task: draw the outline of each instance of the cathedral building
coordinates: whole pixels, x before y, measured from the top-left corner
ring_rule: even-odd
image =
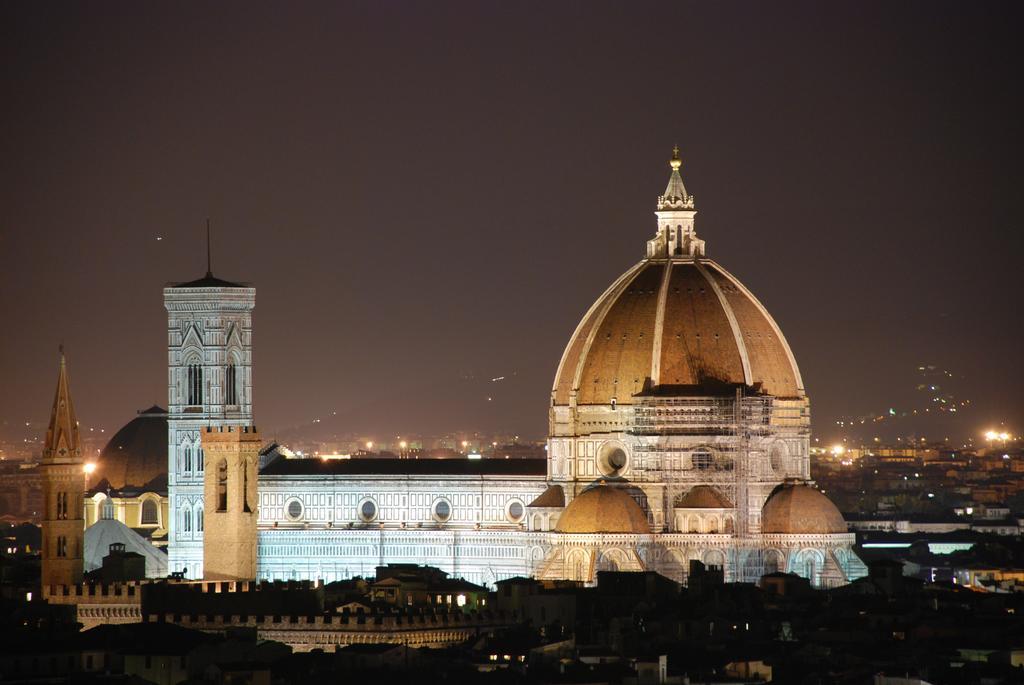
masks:
[[[695,229],[696,202],[683,185],[677,151],[671,160],[668,186],[656,204],[657,225],[643,259],[613,282],[586,313],[567,344],[554,378],[550,407],[547,460],[277,458],[257,471],[258,433],[253,425],[252,329],[255,289],[212,277],[169,286],[163,291],[168,315],[168,475],[170,568],[189,577],[335,580],[368,573],[385,563],[425,563],[480,584],[523,575],[594,582],[599,570],[653,570],[684,582],[691,560],[722,568],[728,580],[754,581],[768,571],[793,571],[821,586],[846,583],[867,571],[852,550],[854,540],[836,507],[809,480],[809,403],[794,355],[772,316],[741,282],[709,257]]]

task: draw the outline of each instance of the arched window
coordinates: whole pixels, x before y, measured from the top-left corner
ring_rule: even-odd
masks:
[[[101,510],[101,518],[107,520],[113,520],[115,516],[115,510],[113,500],[109,496],[102,499]]]
[[[229,405],[238,405],[237,368],[234,359],[231,359],[225,371],[225,403]]]
[[[154,525],[158,524],[158,509],[156,501],[153,499],[148,499],[143,501],[141,515],[141,525]]]
[[[192,455],[192,447],[189,445],[185,445],[183,448],[183,470],[185,473],[189,473],[193,470]]]
[[[217,481],[217,511],[227,511],[228,503],[227,482],[228,478],[227,461],[223,459],[218,462],[216,475]]]
[[[242,490],[243,512],[251,512],[249,488],[249,472],[247,463],[243,460],[241,464],[242,476],[242,483],[243,487]]]
[[[197,363],[190,363],[188,366],[188,404],[193,406],[203,404],[203,368]]]
[[[204,511],[202,506],[198,506],[196,510],[196,532],[203,532],[204,528]]]
[[[202,473],[205,469],[204,460],[205,456],[202,447],[196,447],[195,471],[198,473]]]
[[[192,528],[192,514],[191,509],[186,506],[182,512],[182,532],[191,532]]]

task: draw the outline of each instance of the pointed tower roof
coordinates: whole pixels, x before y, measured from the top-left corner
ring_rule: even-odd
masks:
[[[74,462],[80,459],[82,455],[79,434],[79,428],[70,393],[66,361],[62,347],[57,388],[43,452],[43,460],[53,462]]]
[[[207,271],[204,277],[192,281],[169,284],[172,288],[237,288],[248,287],[243,283],[239,283],[228,281],[215,277],[212,272],[211,243],[210,221],[207,219],[206,245],[207,253]]]
[[[679,170],[681,166],[678,146],[674,146],[672,158],[669,163],[671,170],[669,181],[664,194],[658,198],[657,207],[659,211],[682,209],[694,209],[694,197],[688,194],[683,183]]]

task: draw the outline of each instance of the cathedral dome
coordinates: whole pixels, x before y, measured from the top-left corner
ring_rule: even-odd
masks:
[[[128,485],[142,486],[161,476],[166,476],[168,468],[168,426],[166,410],[156,405],[141,412],[113,435],[96,460],[96,468],[89,480],[89,488],[94,487],[105,479],[113,489],[121,489]]]
[[[730,394],[739,386],[746,386],[750,391],[782,398],[804,398],[804,389],[795,358],[774,319],[748,289],[720,265],[704,257],[704,241],[697,238],[694,226],[695,206],[679,175],[679,158],[673,156],[669,185],[657,204],[658,230],[648,243],[647,258],[630,269],[609,287],[586,313],[564,350],[553,385],[553,406],[631,404],[637,394],[700,396]]]
[[[762,509],[761,528],[763,533],[790,534],[824,534],[847,533],[848,527],[837,507],[826,496],[816,489],[808,485],[787,483],[778,487],[768,499]]]
[[[737,279],[713,261],[698,258],[684,259],[646,259],[629,270],[599,298],[583,319],[564,351],[553,389],[555,405],[580,404],[631,404],[634,395],[651,391],[666,394],[710,395],[728,391],[740,384],[775,397],[796,398],[804,396],[799,370],[785,339],[769,313]]]
[[[568,506],[558,520],[555,531],[562,533],[613,533],[650,534],[650,529],[646,515],[643,510],[631,496],[623,490],[603,484],[585,491],[576,497]]]

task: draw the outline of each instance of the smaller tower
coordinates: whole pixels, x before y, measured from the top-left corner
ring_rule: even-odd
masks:
[[[659,223],[655,237],[648,241],[647,258],[680,256],[703,257],[705,250],[704,241],[698,238],[695,231],[694,222],[696,213],[694,196],[687,193],[679,171],[681,164],[678,146],[675,146],[669,164],[671,169],[670,178],[664,194],[658,197],[656,215]]]
[[[255,426],[219,426],[206,428],[200,436],[205,457],[204,480],[205,526],[203,541],[204,578],[208,580],[255,580],[257,573],[257,468],[261,439]]]
[[[83,494],[85,485],[78,423],[71,398],[65,357],[62,347],[58,383],[41,462],[43,481],[44,509],[42,526],[41,583],[44,594],[54,585],[74,585],[83,582],[83,553],[84,519]]]

